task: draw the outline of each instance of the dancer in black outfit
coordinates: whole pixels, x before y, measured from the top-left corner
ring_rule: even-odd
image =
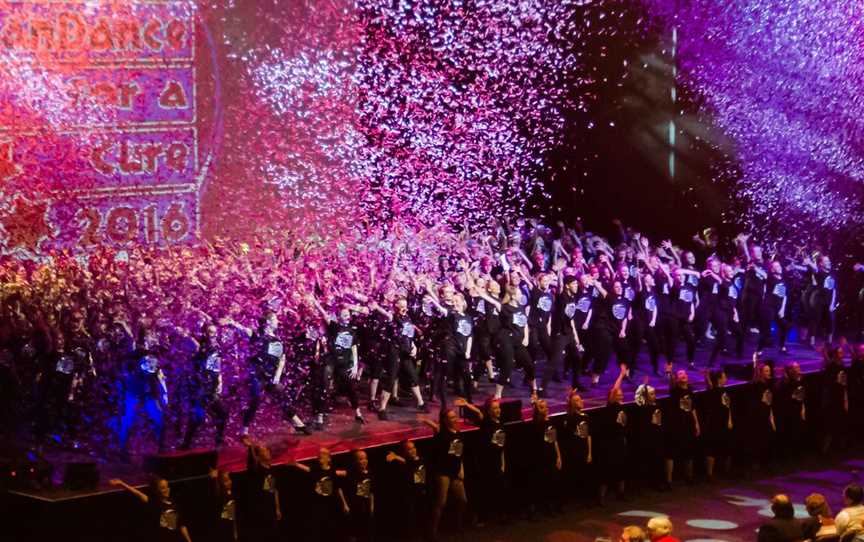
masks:
[[[609,485],[615,487],[618,498],[623,500],[628,456],[628,416],[623,404],[624,397],[621,384],[626,375],[627,370],[626,366],[621,366],[618,377],[607,395],[607,407],[601,411],[599,422],[594,424],[595,428],[598,468],[600,478],[598,491],[600,505],[604,506]]]
[[[837,282],[832,272],[831,260],[828,256],[823,255],[818,257],[815,264],[807,262],[811,268],[810,279],[812,286],[809,290],[810,322],[809,334],[812,346],[816,340],[824,338],[826,343],[832,343],[836,324],[836,310],[838,305]]]
[[[754,462],[754,466],[768,466],[772,461],[776,444],[777,429],[774,411],[774,388],[773,367],[771,363],[760,363],[758,353],[753,355],[753,378],[751,383],[750,404],[748,411],[749,431],[748,439],[751,456]]]
[[[696,440],[700,434],[700,423],[696,408],[694,395],[690,386],[687,371],[679,370],[669,381],[670,391],[666,410],[663,417],[664,425],[664,449],[666,457],[665,465],[666,469],[666,488],[671,487],[676,462],[683,465],[686,479],[689,484],[693,479],[693,462]]]
[[[477,487],[479,496],[476,502],[479,522],[486,523],[493,519],[504,519],[512,512],[509,508],[509,499],[510,483],[507,441],[507,433],[501,418],[501,409],[500,400],[491,398],[486,401],[484,412],[477,411],[477,415],[480,419],[480,441],[478,453],[476,453],[478,481]]]
[[[738,291],[733,281],[734,271],[730,266],[724,264],[721,269],[722,281],[718,290],[718,296],[712,320],[715,331],[716,337],[709,361],[709,367],[713,367],[719,354],[726,347],[727,332],[731,332],[735,336],[736,342],[736,354],[739,358],[743,356],[743,339],[744,335],[741,327],[741,323],[737,309],[738,297]]]
[[[218,331],[215,325],[207,325],[205,335],[198,345],[198,350],[193,358],[192,385],[190,391],[191,408],[190,413],[190,418],[181,448],[185,450],[190,448],[195,435],[205,418],[205,411],[209,413],[216,427],[215,438],[215,444],[217,448],[223,444],[225,428],[228,416],[228,412],[222,401],[223,382],[221,353],[218,348]]]
[[[348,515],[347,526],[348,542],[367,542],[374,539],[375,525],[375,488],[374,479],[370,471],[367,453],[363,450],[354,450],[352,454],[353,458],[352,466],[347,473],[339,492],[343,505]]]
[[[438,531],[441,517],[449,500],[455,505],[457,531],[461,531],[462,519],[467,503],[464,480],[464,466],[463,462],[464,444],[460,432],[458,415],[454,409],[442,409],[438,424],[427,419],[420,420],[432,429],[435,434],[431,443],[430,469],[431,479],[430,486],[433,492],[433,505],[431,509],[427,534],[429,540],[433,542],[438,540]],[[456,407],[468,405],[462,398],[453,402]]]
[[[532,395],[536,393],[536,378],[534,362],[528,350],[529,334],[528,319],[524,308],[520,303],[523,295],[518,286],[508,284],[503,298],[500,302],[487,295],[483,299],[500,309],[500,317],[501,331],[498,336],[498,346],[500,367],[499,380],[496,386],[495,398],[500,398],[503,393],[503,388],[510,379],[515,362],[525,371],[525,377],[530,383]]]
[[[727,376],[724,370],[711,370],[705,369],[706,392],[700,398],[700,406],[703,414],[702,435],[703,446],[705,455],[705,468],[706,476],[709,482],[714,480],[717,460],[720,459],[723,473],[728,474],[731,468],[731,463],[734,440],[734,428],[731,398],[726,390]]]
[[[629,325],[631,367],[635,367],[643,339],[647,343],[650,361],[654,375],[659,377],[659,354],[661,350],[659,327],[658,325],[659,309],[658,295],[655,290],[654,276],[649,273],[639,275],[640,285],[639,290],[635,297],[632,309],[633,318]]]
[[[330,359],[329,363],[333,368],[333,387],[336,394],[347,396],[354,411],[356,423],[366,424],[359,406],[359,398],[357,388],[357,382],[360,377],[357,338],[357,330],[351,321],[351,311],[349,307],[343,305],[337,318],[327,313],[316,299],[310,297],[310,300],[327,324],[328,347]],[[321,411],[315,413],[320,420],[324,417]]]
[[[695,338],[693,328],[693,323],[698,302],[698,295],[696,289],[688,280],[688,276],[685,270],[678,268],[674,274],[674,282],[670,292],[673,313],[672,330],[667,336],[667,363],[672,363],[675,354],[676,342],[679,337],[685,341],[687,362],[690,368],[694,368],[695,350]]]
[[[797,362],[790,362],[785,366],[783,378],[778,385],[776,398],[778,419],[778,429],[781,449],[785,451],[787,457],[799,454],[805,447],[801,444],[809,441],[807,428],[809,416],[807,406],[807,391],[803,381],[800,366]]]
[[[416,365],[416,361],[418,351],[415,339],[418,329],[411,320],[408,309],[408,302],[406,298],[400,296],[395,303],[393,313],[389,312],[376,303],[371,303],[371,308],[384,316],[389,322],[386,347],[387,355],[386,379],[384,380],[378,414],[381,419],[387,419],[387,409],[394,387],[400,376],[405,378],[417,403],[417,409],[421,412],[428,412],[428,408],[423,399],[419,384]]]
[[[393,495],[394,503],[400,511],[396,526],[398,535],[400,540],[410,540],[416,532],[417,525],[422,525],[427,521],[426,512],[428,508],[428,486],[426,465],[420,456],[414,443],[409,440],[405,440],[400,443],[400,453],[390,451],[386,457],[386,462],[391,465],[397,470],[396,482],[393,488]]]
[[[593,469],[593,440],[591,420],[584,410],[584,402],[581,396],[574,390],[569,393],[566,414],[561,442],[565,482],[567,487],[590,487],[594,484]]]
[[[781,353],[787,353],[785,344],[789,326],[787,318],[787,283],[783,275],[783,269],[780,262],[774,261],[770,263],[770,272],[766,284],[766,292],[760,308],[759,319],[760,334],[756,351],[761,352],[771,344],[771,323],[776,324],[778,341],[777,345]]]
[[[191,542],[191,538],[181,511],[171,497],[170,487],[166,479],[157,478],[153,482],[148,493],[142,492],[119,479],[113,479],[108,483],[115,487],[121,487],[136,497],[140,502],[146,506],[147,511],[144,540],[156,542]]]
[[[545,368],[541,387],[541,397],[545,397],[545,389],[555,372],[562,370],[562,363],[572,371],[572,388],[582,390],[579,379],[582,369],[581,358],[584,351],[582,344],[581,334],[586,332],[591,316],[591,307],[592,301],[590,295],[587,291],[580,291],[579,282],[575,276],[569,276],[564,281],[564,290],[558,297],[555,303],[551,321],[552,334],[553,354]]]
[[[700,276],[698,290],[699,298],[700,302],[694,320],[694,330],[697,343],[701,343],[704,339],[708,326],[711,322],[715,312],[719,295],[719,286],[722,281],[721,274],[721,262],[719,258],[715,257],[711,257],[706,262],[707,266]]]
[[[209,473],[210,483],[210,503],[208,516],[206,540],[211,540],[215,542],[236,542],[239,538],[237,519],[237,506],[233,491],[233,482],[228,471],[211,469]]]
[[[292,466],[308,474],[311,485],[311,492],[312,498],[305,511],[307,515],[306,528],[307,540],[325,542],[338,539],[339,535],[340,522],[343,514],[343,503],[338,492],[339,481],[346,477],[347,471],[335,469],[332,464],[331,453],[328,448],[322,446],[319,450],[316,460],[309,466],[299,463],[288,463]]]
[[[847,444],[849,407],[848,388],[848,376],[843,361],[843,347],[826,345],[824,355],[825,362],[822,377],[822,401],[821,416],[822,426],[824,431],[821,450],[824,455],[835,446],[843,447]]]
[[[41,369],[37,379],[39,386],[39,411],[34,431],[36,441],[40,447],[50,430],[60,439],[64,437],[69,439],[68,443],[73,449],[78,446],[77,436],[85,404],[86,389],[85,382],[92,381],[96,376],[96,370],[91,355],[85,345],[68,349],[63,335],[58,335],[53,341],[52,352],[44,357],[46,364]]]
[[[242,443],[247,447],[247,496],[244,507],[246,520],[243,529],[243,537],[252,540],[270,542],[278,539],[279,527],[282,517],[282,513],[279,493],[272,470],[270,449],[266,446],[253,442],[248,435],[243,437]]]
[[[558,430],[555,424],[550,420],[547,401],[540,399],[534,402],[534,412],[530,429],[531,435],[530,451],[527,459],[530,467],[525,473],[528,477],[526,487],[530,495],[528,504],[529,516],[533,516],[539,506],[547,507],[548,513],[561,513],[561,478],[563,463],[558,440]]]
[[[554,355],[552,337],[552,314],[555,297],[551,289],[551,285],[554,279],[554,275],[550,273],[540,273],[536,280],[536,285],[531,291],[529,301],[529,312],[530,342],[532,350],[532,355],[535,360],[543,358],[548,367]]]
[[[635,455],[642,480],[652,486],[660,489],[664,489],[664,456],[663,413],[656,401],[656,389],[647,384],[649,377],[645,376],[642,383],[635,392],[636,411],[633,431]]]
[[[613,348],[616,354],[616,360],[619,367],[624,369],[624,378],[628,378],[634,362],[629,353],[629,349],[633,339],[633,335],[630,325],[633,316],[630,301],[625,297],[622,282],[615,280],[612,285],[612,294],[609,302],[610,316],[609,320],[610,326],[609,332],[613,339]]]
[[[246,332],[251,338],[252,356],[249,361],[251,369],[248,381],[250,398],[246,408],[243,413],[243,426],[241,435],[248,435],[252,423],[259,409],[265,393],[281,406],[283,417],[291,422],[296,431],[309,435],[309,431],[294,409],[293,401],[285,391],[281,382],[285,366],[285,349],[283,341],[278,335],[279,320],[275,313],[268,311],[259,323],[259,328],[256,333]],[[246,329],[231,320],[229,324],[239,329]]]

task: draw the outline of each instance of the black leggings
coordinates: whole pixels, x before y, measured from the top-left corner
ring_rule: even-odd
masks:
[[[718,309],[715,313],[712,323],[715,329],[716,337],[709,361],[709,365],[713,366],[716,361],[718,354],[726,347],[726,338],[727,332],[731,332],[736,338],[736,354],[739,359],[743,357],[743,333],[740,322],[734,322],[730,312]]]
[[[658,371],[659,355],[661,348],[656,321],[654,327],[649,327],[649,321],[637,316],[628,323],[628,336],[630,339],[630,367],[635,367],[637,363],[637,359],[640,352],[643,338],[645,339],[648,347],[650,361],[653,371]]]
[[[499,339],[499,384],[505,384],[511,377],[513,368],[515,363],[525,371],[525,376],[529,381],[533,381],[536,377],[536,373],[534,361],[527,348],[522,344],[522,340],[514,335],[507,333],[502,333]]]
[[[693,324],[686,317],[682,318],[671,318],[665,322],[664,339],[666,346],[667,361],[672,362],[675,358],[675,352],[679,337],[684,340],[686,348],[686,354],[688,363],[693,363],[695,356],[695,338],[693,330]]]
[[[550,379],[556,371],[560,370],[563,362],[572,369],[572,387],[577,387],[579,383],[579,378],[582,368],[582,358],[581,354],[577,348],[575,338],[568,335],[558,335],[553,338],[553,355],[549,362],[547,362],[542,379],[542,387],[545,389]]]
[[[228,416],[228,411],[219,397],[204,397],[193,401],[191,405],[190,419],[188,425],[181,448],[186,450],[190,447],[195,435],[205,419],[205,411],[209,413],[216,427],[215,441],[217,446],[221,445],[224,440],[224,434]]]
[[[767,306],[762,308],[760,315],[760,322],[759,327],[760,331],[757,349],[760,351],[771,344],[771,322],[776,322],[779,348],[784,348],[789,327],[789,323],[785,317],[781,318],[778,315],[779,309]]]
[[[605,373],[613,348],[613,339],[606,325],[601,325],[590,330],[590,356],[593,360],[592,372],[596,375],[601,375]]]
[[[469,402],[471,402],[473,386],[468,359],[466,359],[464,348],[459,344],[455,342],[447,343],[445,351],[447,362],[439,373],[439,379],[436,379],[436,386],[438,386],[438,391],[442,406],[446,404],[445,390],[446,386],[446,370],[450,370],[455,381],[456,393],[463,396]]]
[[[249,381],[249,403],[243,413],[243,426],[248,428],[252,424],[259,408],[265,392],[272,397],[281,408],[283,417],[290,420],[297,413],[294,409],[294,400],[289,392],[283,388],[273,384],[259,375],[252,375]]]
[[[388,357],[388,370],[385,378],[383,384],[385,390],[391,390],[394,382],[402,375],[411,388],[418,385],[417,369],[415,359],[411,357],[409,353],[402,352],[399,348],[392,348]]]

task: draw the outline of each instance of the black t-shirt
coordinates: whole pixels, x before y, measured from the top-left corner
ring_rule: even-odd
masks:
[[[762,296],[765,290],[765,283],[768,275],[762,263],[755,263],[748,269],[744,272],[744,291],[749,295],[754,295],[758,297]]]
[[[253,336],[252,341],[254,355],[252,359],[256,373],[259,378],[268,381],[272,381],[276,373],[279,361],[283,355],[285,350],[282,340],[274,335],[269,333],[261,333]]]
[[[328,325],[328,340],[330,349],[333,356],[339,365],[345,366],[353,364],[352,347],[357,344],[357,328],[350,323],[346,324],[336,321],[331,321]]]
[[[556,427],[551,421],[531,422],[532,439],[535,447],[535,453],[532,457],[536,458],[537,468],[544,470],[554,468],[557,458],[556,449],[556,445],[558,441],[558,432]]]
[[[648,323],[652,320],[654,311],[658,309],[658,297],[653,290],[643,290],[638,293],[633,305],[633,309],[634,317]]]
[[[693,418],[693,413],[695,406],[694,395],[689,387],[683,389],[676,385],[670,393],[666,418],[666,427],[674,433],[679,434],[693,436],[695,435],[695,422]]]
[[[677,318],[686,319],[690,317],[691,307],[695,307],[697,295],[695,287],[687,282],[683,284],[674,286],[671,289],[670,296],[675,312]]]
[[[551,290],[543,291],[538,288],[534,288],[531,293],[530,298],[530,322],[532,327],[546,327],[551,317],[554,301],[553,295]]]
[[[323,469],[317,461],[310,466],[309,476],[312,486],[312,491],[315,501],[319,506],[328,507],[334,507],[338,504],[337,499],[338,495],[337,490],[337,477],[333,468]]]
[[[372,474],[368,470],[363,472],[352,469],[348,474],[344,481],[344,490],[345,496],[353,513],[360,511],[369,511],[374,493],[374,486]]]
[[[763,432],[772,431],[770,420],[773,414],[774,393],[772,385],[768,383],[760,381],[756,381],[751,383],[751,411],[749,416],[752,426],[755,430],[760,432],[760,436],[768,434]]]
[[[496,336],[502,327],[500,316],[500,309],[491,303],[487,303],[485,309],[485,317],[483,320],[486,330],[490,336]]]
[[[724,280],[719,287],[719,294],[717,303],[719,308],[725,312],[732,314],[734,308],[737,306],[739,294],[738,289],[732,281]]]
[[[430,466],[436,475],[441,475],[453,478],[457,478],[462,466],[464,447],[464,442],[459,432],[454,433],[443,427],[432,439],[432,460]]]
[[[719,282],[712,273],[701,277],[699,281],[699,285],[698,290],[701,304],[712,305],[717,301],[719,294],[720,280]]]
[[[624,322],[628,317],[630,313],[630,301],[623,296],[616,296],[610,300],[609,306],[611,327],[616,333],[620,332]]]
[[[500,420],[496,422],[487,417],[481,422],[480,432],[481,438],[480,455],[480,467],[482,471],[493,474],[501,472],[502,465],[505,465],[504,458],[507,436],[503,424]]]
[[[787,296],[787,284],[783,277],[779,277],[772,275],[768,277],[766,285],[766,294],[764,300],[764,302],[768,309],[773,313],[772,316],[776,316],[779,310]]]
[[[195,370],[194,374],[195,380],[195,390],[199,398],[213,397],[217,396],[219,377],[222,371],[222,362],[219,350],[210,345],[202,343],[201,348],[192,360]]]
[[[521,341],[525,328],[528,324],[528,320],[523,307],[519,305],[515,307],[509,304],[502,305],[500,317],[502,327],[506,330],[518,340]]]
[[[731,414],[731,399],[725,388],[712,388],[705,391],[703,397],[703,424],[706,435],[715,435],[727,431]]]
[[[460,314],[452,310],[449,316],[449,338],[456,343],[461,352],[464,352],[467,347],[468,339],[472,337],[473,331],[473,320],[468,314],[464,313]]]
[[[588,442],[591,435],[591,427],[590,420],[587,414],[583,412],[575,412],[567,415],[564,424],[564,435],[566,438],[567,458],[579,464],[583,464],[587,461],[588,451]]]
[[[129,375],[128,386],[129,391],[134,394],[140,396],[145,396],[152,399],[158,399],[161,395],[161,385],[158,377],[161,364],[160,359],[155,355],[141,350],[134,359],[133,366]]]
[[[553,335],[564,335],[572,337],[573,333],[571,322],[577,317],[578,309],[577,299],[566,291],[559,295],[555,303],[552,319],[552,331]],[[590,297],[586,296],[589,309],[590,307]],[[583,323],[586,315],[587,311],[583,316]],[[580,324],[577,328],[577,333],[581,326]]]
[[[417,330],[410,318],[407,316],[394,315],[394,318],[390,327],[390,339],[392,344],[403,354],[410,354],[415,338]]]
[[[147,504],[148,527],[152,534],[151,540],[155,540],[161,542],[171,542],[184,540],[181,533],[181,529],[184,525],[184,521],[179,508],[171,499],[165,500],[157,498],[151,496]]]

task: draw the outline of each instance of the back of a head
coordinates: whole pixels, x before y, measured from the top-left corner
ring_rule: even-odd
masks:
[[[783,494],[778,494],[773,497],[771,501],[771,510],[776,518],[786,519],[790,519],[794,517],[794,508],[788,496]]]
[[[808,515],[812,517],[830,517],[831,513],[826,499],[823,494],[813,493],[808,496],[805,500],[805,505]]]
[[[662,516],[650,518],[647,524],[647,527],[651,540],[655,540],[671,534],[672,530],[672,524],[668,517]]]
[[[843,495],[849,502],[852,506],[860,505],[864,500],[864,490],[860,485],[856,484],[849,484],[844,490]]]
[[[622,542],[646,542],[648,538],[645,532],[641,527],[633,525],[624,527],[621,538]]]

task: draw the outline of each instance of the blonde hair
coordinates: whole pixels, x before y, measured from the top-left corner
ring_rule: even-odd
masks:
[[[671,534],[673,527],[669,518],[662,516],[650,518],[647,524],[647,528],[652,539],[663,537]]]

